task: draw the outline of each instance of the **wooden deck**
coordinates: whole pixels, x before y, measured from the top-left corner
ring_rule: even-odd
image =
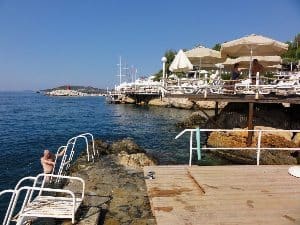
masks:
[[[185,166],[153,166],[144,168],[145,176],[150,171],[155,171],[155,179],[147,179],[146,183],[152,210],[158,225],[206,225],[216,224],[220,225],[263,224],[277,225],[294,224],[300,224],[300,179],[292,176],[287,173],[290,166],[285,165],[259,166],[243,166],[195,166],[191,167]]]

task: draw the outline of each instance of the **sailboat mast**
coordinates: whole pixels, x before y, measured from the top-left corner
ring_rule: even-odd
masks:
[[[121,85],[122,82],[122,59],[120,55],[119,60],[119,79]]]

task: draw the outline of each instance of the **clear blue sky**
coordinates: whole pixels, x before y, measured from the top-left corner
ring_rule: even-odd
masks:
[[[192,0],[93,0],[0,0],[0,90],[36,90],[68,84],[73,85],[89,85],[102,88],[111,87],[118,82],[117,66],[119,54],[126,60],[129,66],[134,65],[138,70],[138,75],[150,75],[158,71],[161,67],[160,60],[166,50],[170,49],[191,48],[197,44],[212,47],[217,43],[228,41],[253,33],[260,34],[281,41],[291,41],[300,30],[300,0],[252,0],[248,1],[232,0],[220,1],[212,0],[208,1]]]

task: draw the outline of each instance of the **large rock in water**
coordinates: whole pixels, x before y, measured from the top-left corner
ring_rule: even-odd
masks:
[[[159,98],[153,98],[155,99],[151,99],[148,103],[148,105],[156,106],[169,107],[171,106],[167,98],[161,98],[163,99]]]
[[[208,118],[207,117],[203,112],[199,111],[198,112],[194,112],[187,118],[183,120],[185,121],[179,122],[176,125],[176,126],[182,128],[191,128],[199,126],[200,127],[206,122]]]
[[[144,150],[137,145],[132,139],[125,139],[118,141],[114,142],[111,146],[111,150],[113,154],[117,154],[122,152],[126,152],[127,154],[144,153],[145,153],[145,150]]]
[[[185,109],[192,109],[194,107],[194,103],[187,98],[170,98],[169,100],[171,105],[176,108]]]
[[[122,140],[121,140],[111,143],[113,144],[108,144],[108,143],[103,141],[99,139],[95,140],[95,148],[99,153],[101,155],[120,154],[119,153],[124,152],[128,154],[145,153],[145,150],[139,147],[132,139],[127,138]]]
[[[209,135],[207,143],[209,146],[221,148],[223,147],[230,148],[243,148],[247,147],[247,140],[248,132],[244,129],[237,129],[240,131],[218,132],[213,132]],[[293,133],[286,131],[281,130],[280,132],[276,132],[272,131],[264,133],[262,133],[261,142],[261,147],[270,148],[278,147],[279,148],[294,148],[298,146],[292,139]],[[297,158],[297,154],[294,154],[294,151],[278,150],[261,150],[260,160],[260,164],[297,164],[298,160]],[[256,164],[256,150],[214,150],[213,153],[236,163]],[[255,132],[252,141],[251,147],[257,147],[258,139],[258,132]],[[255,130],[277,130],[270,127],[263,127],[254,127]]]
[[[156,165],[156,160],[149,156],[144,153],[128,154],[124,152],[121,152],[121,153],[117,155],[118,163],[127,167],[129,167],[137,169],[141,169],[145,166],[151,166]]]

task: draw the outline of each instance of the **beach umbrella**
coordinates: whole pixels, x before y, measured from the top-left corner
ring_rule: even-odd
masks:
[[[280,64],[282,60],[280,56],[252,56],[253,59],[257,59],[264,67],[272,66],[278,64]],[[221,63],[226,66],[231,66],[235,64],[235,63],[239,63],[240,67],[244,67],[248,66],[251,61],[251,56],[243,56],[233,59],[231,58],[227,58],[225,62]]]
[[[260,35],[252,34],[253,35],[246,36],[232,41],[226,42],[221,45],[221,55],[224,56],[230,57],[249,56],[254,55],[261,56],[265,56],[280,55],[284,53],[288,50],[288,44],[283,43],[266,37]]]
[[[265,56],[280,55],[287,51],[288,49],[288,44],[283,43],[264,36],[253,34],[248,36],[247,36],[231,41],[221,44],[221,54],[222,56],[233,57],[246,56],[250,56],[249,79],[251,75],[250,73],[251,71],[253,55],[260,56]]]
[[[217,63],[223,62],[225,59],[221,57],[221,53],[218,51],[200,46],[198,47],[194,48],[185,52],[186,55],[189,59],[193,65],[199,65],[200,69],[203,68],[212,68]]]
[[[169,68],[170,71],[175,72],[186,72],[193,69],[193,66],[190,61],[187,57],[183,51],[184,50],[179,50],[179,51],[176,55]]]

